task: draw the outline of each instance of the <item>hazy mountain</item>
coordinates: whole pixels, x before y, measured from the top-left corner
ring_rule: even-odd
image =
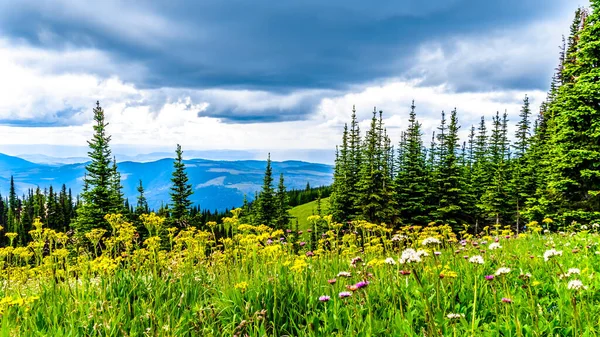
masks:
[[[266,162],[257,160],[217,161],[202,159],[184,160],[189,178],[194,190],[193,201],[208,209],[222,209],[241,205],[245,193],[250,200],[261,187]],[[82,187],[82,180],[85,170],[85,163],[59,164],[55,161],[44,164],[37,164],[17,157],[0,154],[0,190],[5,197],[8,193],[10,177],[13,174],[18,193],[22,194],[29,188],[45,188],[51,185],[57,189],[64,183],[76,194],[80,192]],[[142,179],[150,206],[158,209],[162,202],[168,203],[173,159],[165,158],[149,162],[124,161],[118,164],[122,177],[124,192],[130,203],[135,204],[139,179]],[[300,161],[272,162],[275,180],[278,180],[279,173],[284,172],[287,188],[303,188],[308,181],[312,186],[331,184],[333,168],[328,165],[311,163]]]

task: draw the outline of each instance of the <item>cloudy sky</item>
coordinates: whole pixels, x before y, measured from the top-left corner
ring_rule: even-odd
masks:
[[[505,109],[515,119],[525,93],[529,95],[536,110],[544,96],[558,58],[558,46],[578,6],[588,5],[587,0],[514,0],[492,1],[470,0],[382,0],[375,3],[355,0],[303,1],[178,0],[170,1],[17,1],[0,1],[0,152],[15,154],[43,152],[55,156],[78,156],[85,153],[86,140],[90,138],[92,111],[97,99],[106,111],[112,142],[117,151],[131,154],[173,150],[178,142],[187,150],[235,150],[274,151],[277,161],[300,155],[309,161],[311,152],[333,151],[354,103],[360,119],[366,123],[374,107],[383,110],[388,131],[396,141],[405,125],[410,103],[414,98],[427,140],[438,123],[440,112],[458,108],[463,133],[483,115],[490,116]]]

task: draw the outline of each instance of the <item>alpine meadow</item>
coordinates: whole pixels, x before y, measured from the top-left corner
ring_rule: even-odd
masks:
[[[0,336],[546,336],[600,336],[600,0],[569,8],[570,24],[552,61],[557,68],[543,70],[545,35],[568,7],[558,1],[506,1],[500,4],[461,0],[424,5],[413,1],[383,2],[367,6],[351,2],[324,4],[172,2],[26,2],[0,6],[0,69],[11,82],[0,82],[7,103],[0,103],[0,153],[0,185]],[[190,152],[208,149],[223,156],[213,161],[187,156]],[[157,151],[147,160],[118,160],[127,150],[131,157],[147,150]],[[554,74],[538,86],[533,78],[537,70]],[[306,160],[279,160],[299,153],[306,154]],[[225,158],[227,148],[240,152],[239,158]],[[331,161],[315,158],[326,147]],[[375,102],[387,109],[363,109]],[[53,157],[51,151],[64,151],[64,158]],[[506,68],[517,60],[525,65]]]

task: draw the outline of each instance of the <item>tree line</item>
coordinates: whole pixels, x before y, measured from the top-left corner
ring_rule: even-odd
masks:
[[[341,145],[337,147],[330,208],[335,221],[362,219],[391,226],[414,225],[426,225],[432,222],[452,225],[457,230],[469,224],[477,231],[487,225],[509,225],[519,230],[529,221],[541,221],[546,218],[553,219],[553,227],[575,223],[600,222],[600,33],[599,7],[595,6],[592,13],[582,7],[576,11],[569,37],[563,40],[560,50],[559,64],[553,77],[547,97],[536,116],[532,114],[529,98],[525,95],[512,141],[508,133],[508,114],[496,112],[491,118],[491,129],[486,128],[486,117],[481,117],[479,124],[470,127],[468,138],[461,142],[458,135],[460,125],[456,108],[448,115],[442,111],[439,125],[433,134],[428,148],[424,145],[422,129],[414,101],[410,108],[408,127],[401,134],[401,140],[397,146],[392,145],[383,121],[383,112],[374,110],[369,129],[362,135],[354,108],[349,125],[344,126]]]

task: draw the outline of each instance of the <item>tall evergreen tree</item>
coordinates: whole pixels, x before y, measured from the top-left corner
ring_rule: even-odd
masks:
[[[457,154],[458,144],[458,130],[460,127],[458,124],[457,112],[455,108],[451,113],[450,124],[448,125],[446,134],[444,136],[444,115],[442,115],[442,123],[440,130],[443,137],[440,137],[440,148],[442,155],[437,177],[438,181],[439,195],[439,206],[433,211],[432,215],[436,221],[452,225],[455,229],[466,220],[466,216],[463,211],[463,207],[465,207],[465,192],[463,188],[462,174]]]
[[[515,213],[516,231],[519,232],[521,220],[521,214],[524,202],[528,196],[528,191],[523,187],[526,187],[524,176],[524,172],[526,164],[525,154],[528,149],[531,135],[530,134],[530,120],[529,118],[531,113],[529,105],[529,98],[525,96],[520,114],[521,118],[517,126],[514,148],[515,150],[515,155],[512,161],[512,175],[510,183],[511,199],[516,208]]]
[[[142,182],[140,178],[139,183],[137,190],[138,194],[137,198],[137,202],[135,210],[135,213],[138,217],[143,214],[147,214],[149,213],[149,209],[147,200],[145,196],[145,191]]]
[[[406,225],[425,225],[431,220],[429,217],[428,192],[428,175],[422,141],[421,125],[416,118],[415,106],[413,101],[411,107],[408,130],[405,134],[405,144],[401,154],[403,158],[399,164],[398,174],[396,176],[396,200],[399,209],[401,222]]]
[[[189,179],[183,161],[183,153],[180,145],[177,143],[176,152],[176,157],[173,163],[174,170],[171,179],[172,185],[170,194],[172,203],[171,208],[171,217],[177,222],[179,226],[183,226],[184,217],[188,216],[190,212],[190,208],[192,204],[190,197],[193,193],[191,184],[188,184]]]
[[[109,229],[109,224],[105,221],[104,216],[112,211],[115,205],[111,196],[111,183],[114,175],[114,171],[111,167],[111,151],[109,145],[110,137],[106,132],[106,126],[109,124],[105,122],[104,112],[98,101],[94,112],[94,134],[92,139],[88,143],[90,150],[88,153],[91,161],[86,167],[86,174],[84,178],[84,184],[85,188],[81,195],[82,201],[81,207],[78,208],[77,220],[74,227],[81,233],[97,227]]]
[[[574,220],[586,222],[600,220],[600,100],[600,40],[600,0],[591,0],[592,12],[578,11],[572,29],[563,72],[566,82],[559,89],[554,102],[548,111],[554,116],[556,127],[555,132],[550,135],[551,153],[550,178],[548,182],[548,188],[550,199],[556,208],[557,214],[567,222]]]
[[[256,214],[256,220],[258,224],[262,224],[273,227],[277,212],[277,205],[274,188],[273,187],[273,181],[270,155],[269,153],[263,181],[263,185],[256,201],[257,205]]]
[[[276,213],[274,221],[276,229],[287,229],[290,221],[291,217],[288,211],[290,210],[288,197],[286,189],[284,182],[284,176],[281,172],[279,180],[278,189],[275,196],[277,205]]]

